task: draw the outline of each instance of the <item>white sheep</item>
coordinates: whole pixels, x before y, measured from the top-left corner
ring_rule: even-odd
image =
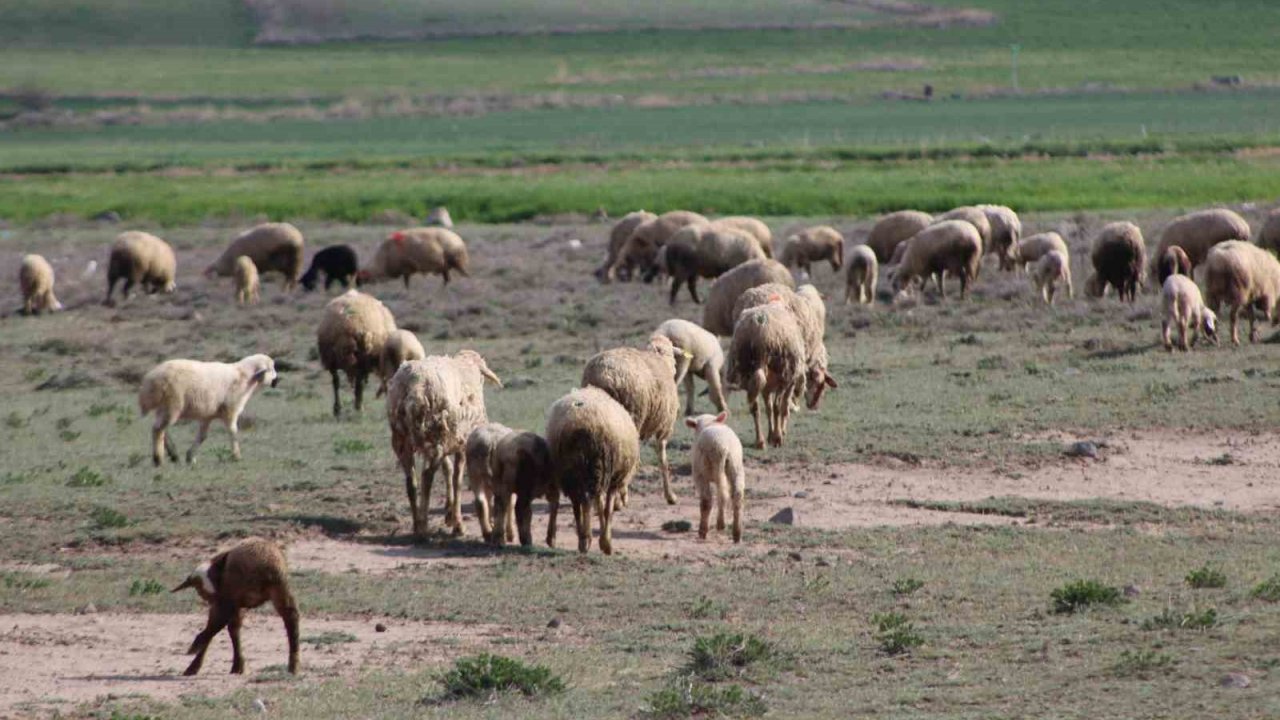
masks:
[[[390,234],[378,248],[371,265],[358,276],[364,281],[372,282],[384,279],[402,278],[405,288],[409,287],[411,277],[415,274],[440,274],[446,286],[450,281],[452,271],[456,271],[465,276],[469,276],[469,256],[465,242],[454,231],[441,227],[425,227],[397,231]]]
[[[248,256],[261,273],[280,272],[284,278],[284,289],[291,290],[295,287],[303,266],[305,241],[300,231],[290,223],[266,223],[254,227],[239,234],[224,251],[204,272],[206,277],[219,276],[225,277],[233,275],[235,260],[241,256]]]
[[[257,389],[265,385],[275,387],[279,381],[272,357],[256,353],[235,363],[205,362],[176,358],[160,363],[143,377],[139,392],[139,406],[143,417],[154,410],[155,416],[152,432],[153,464],[160,466],[165,451],[173,462],[179,460],[167,432],[168,427],[181,420],[191,420],[199,423],[196,439],[186,454],[187,463],[193,463],[196,452],[205,439],[210,425],[216,419],[225,425],[231,437],[232,458],[239,460],[241,456],[238,434],[238,421],[247,403]]]
[[[686,393],[685,413],[692,416],[694,404],[694,377],[700,377],[706,382],[711,399],[717,410],[722,411],[727,408],[722,379],[725,359],[723,350],[717,337],[708,331],[689,321],[677,318],[664,321],[654,332],[667,337],[677,349],[691,355],[689,366],[684,378]]]
[[[829,262],[834,273],[842,268],[844,260],[844,238],[837,229],[823,225],[807,228],[786,238],[779,257],[780,263],[789,268],[797,268],[807,273],[811,273],[811,264],[825,260]]]
[[[1022,230],[1021,220],[1016,212],[1007,206],[982,204],[975,206],[986,215],[991,228],[990,243],[985,246],[985,253],[997,255],[999,269],[1003,271],[1013,270],[1018,260],[1019,241]]]
[[[825,344],[825,331],[826,309],[821,295],[812,284],[804,284],[794,291],[782,284],[771,283],[750,289],[741,295],[734,309],[735,333],[738,320],[746,310],[772,302],[781,302],[792,314],[804,341],[806,362],[805,382],[797,388],[796,401],[800,398],[803,389],[808,409],[816,410],[826,389],[839,387],[836,381],[830,374],[828,353]],[[729,365],[729,373],[733,371],[731,358]]]
[[[874,303],[879,270],[879,265],[875,252],[866,245],[857,245],[850,249],[848,267],[846,273],[845,304],[853,303],[855,296],[858,304],[870,304]]]
[[[340,414],[339,373],[344,372],[354,390],[354,405],[357,412],[362,409],[364,386],[369,374],[378,368],[385,343],[397,328],[394,318],[388,309],[373,296],[351,289],[327,303],[317,330],[317,348],[322,367],[331,375],[333,394],[333,414],[336,418]]]
[[[1040,257],[1031,274],[1031,279],[1037,291],[1048,305],[1053,304],[1058,284],[1064,284],[1070,297],[1074,296],[1068,256],[1057,250],[1051,250]]]
[[[624,263],[615,267],[619,260],[624,247],[631,235],[638,226],[656,218],[655,214],[642,209],[625,214],[611,229],[605,260],[594,272],[595,277],[605,284],[615,279],[630,280],[632,269],[630,265]]]
[[[934,219],[929,214],[914,210],[901,210],[881,217],[872,228],[865,244],[872,249],[881,264],[896,264],[893,260],[896,250],[900,244],[906,241],[933,223]]]
[[[729,381],[745,390],[755,426],[757,449],[765,448],[765,439],[760,422],[759,402],[763,398],[766,408],[769,431],[769,444],[779,447],[786,433],[793,398],[804,389],[807,363],[804,340],[793,313],[780,301],[751,308],[743,312],[735,327],[729,353]]]
[[[659,251],[654,265],[671,278],[669,302],[674,305],[681,284],[687,284],[690,296],[696,304],[700,302],[696,289],[697,278],[715,278],[745,262],[765,258],[762,248],[755,238],[743,231],[732,228],[722,228],[712,224],[697,224],[683,227],[675,233]]]
[[[981,254],[985,254],[992,245],[992,238],[993,228],[987,213],[978,206],[961,206],[934,218],[934,225],[949,221],[962,221],[971,223],[978,231],[981,241]]]
[[[894,270],[893,281],[894,290],[899,292],[913,285],[918,279],[921,285],[931,276],[935,279],[940,296],[945,297],[944,277],[946,273],[957,276],[960,281],[962,298],[967,297],[969,284],[977,277],[981,263],[983,242],[978,229],[968,220],[942,220],[925,229],[909,240],[903,258]]]
[[[705,216],[694,212],[677,210],[665,213],[638,224],[627,239],[617,257],[611,270],[610,276],[615,275],[624,266],[629,267],[643,274],[647,280],[651,280],[656,271],[654,263],[659,250],[677,230],[687,225],[709,223]]]
[[[1184,250],[1190,263],[1192,271],[1205,260],[1210,249],[1220,243],[1231,240],[1249,241],[1251,234],[1250,226],[1239,214],[1224,208],[1216,208],[1191,213],[1174,218],[1163,230],[1157,247],[1151,258],[1150,277],[1158,280],[1159,261],[1169,247],[1178,246]]]
[[[1035,263],[1045,254],[1054,250],[1059,251],[1069,258],[1070,254],[1067,244],[1060,234],[1050,231],[1029,236],[1019,241],[1017,247],[1017,262],[1021,263],[1024,270],[1029,270],[1029,266]]]
[[[234,276],[236,287],[236,300],[238,304],[257,304],[260,299],[260,278],[256,267],[251,259],[242,255],[236,259]]]
[[[757,218],[746,216],[729,216],[715,219],[709,224],[716,229],[730,228],[744,232],[754,238],[759,245],[765,257],[770,258],[774,257],[772,231],[765,223]]]
[[[495,506],[495,477],[499,475],[497,464],[497,451],[500,440],[515,431],[502,423],[490,422],[476,427],[467,437],[464,451],[466,476],[474,496],[475,512],[482,536],[486,542],[500,544],[504,534],[507,541],[513,540],[515,534],[513,506],[511,515],[506,512],[490,515],[491,506]]]
[[[430,210],[424,222],[425,226],[434,226],[451,229],[455,226],[447,207],[443,206],[437,206]]]
[[[1228,241],[1215,245],[1206,255],[1204,280],[1206,304],[1218,313],[1224,302],[1229,308],[1233,344],[1239,345],[1238,320],[1241,310],[1249,308],[1250,342],[1257,342],[1258,334],[1255,325],[1255,316],[1259,310],[1274,326],[1280,319],[1276,306],[1280,301],[1280,262],[1266,250],[1244,241]]]
[[[22,259],[19,271],[19,284],[24,303],[23,312],[28,315],[37,314],[44,311],[59,311],[64,308],[53,293],[55,277],[52,267],[44,257],[36,254],[27,254]]]
[[[1161,337],[1165,349],[1171,352],[1173,348],[1171,337],[1172,327],[1176,325],[1179,332],[1179,347],[1184,351],[1189,350],[1188,329],[1197,336],[1201,334],[1208,338],[1216,345],[1218,342],[1216,313],[1205,306],[1199,287],[1187,275],[1175,274],[1167,277],[1162,287],[1161,295],[1163,315]]]
[[[733,516],[733,539],[735,543],[741,542],[745,489],[745,474],[742,445],[736,433],[725,424],[728,413],[723,411],[716,415],[707,414],[685,418],[686,425],[694,430],[695,436],[691,452],[692,475],[699,493],[700,509],[699,538],[706,539],[713,502],[718,500],[717,530],[725,530],[725,506],[731,503]]]
[[[390,333],[383,344],[378,363],[379,387],[374,397],[382,397],[386,392],[387,384],[402,363],[414,360],[421,360],[426,357],[425,350],[415,335],[408,330],[398,329]]]
[[[119,234],[111,247],[108,264],[108,286],[104,305],[110,306],[113,302],[112,297],[117,281],[124,280],[123,293],[126,299],[135,285],[141,285],[149,295],[159,292],[172,293],[176,288],[176,256],[171,246],[159,237],[146,232],[130,231]]]
[[[1256,236],[1256,243],[1274,254],[1280,255],[1280,209],[1273,209],[1266,216],[1262,226]]]
[[[768,283],[778,283],[794,289],[796,282],[787,267],[774,260],[766,259],[746,262],[723,274],[712,283],[703,311],[702,327],[718,336],[732,336],[734,329],[735,318],[733,312],[740,295],[750,289]]]
[[[266,539],[250,537],[197,567],[186,580],[171,591],[175,593],[188,588],[194,589],[208,607],[208,617],[205,628],[194,639],[187,653],[196,655],[184,672],[184,676],[195,676],[201,668],[209,643],[225,627],[231,639],[233,655],[231,674],[244,674],[240,635],[244,612],[270,601],[284,622],[288,643],[288,672],[295,675],[299,668],[299,611],[289,586],[287,565],[283,551],[274,543]]]
[[[446,473],[446,527],[452,527],[455,536],[463,533],[460,508],[461,477],[464,470],[465,443],[472,430],[487,421],[483,391],[486,379],[501,388],[501,380],[490,370],[482,356],[471,350],[462,350],[453,356],[429,356],[423,360],[407,362],[400,366],[389,383],[387,394],[387,415],[391,433],[391,444],[403,472],[415,536],[426,536],[430,493],[436,472],[443,467]],[[422,456],[424,464],[420,486],[415,484],[414,472],[416,456]]]

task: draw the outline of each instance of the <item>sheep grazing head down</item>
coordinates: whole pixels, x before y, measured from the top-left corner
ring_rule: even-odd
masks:
[[[676,347],[667,336],[656,333],[650,336],[648,348],[652,351],[670,359],[674,369],[674,380],[677,385],[683,380],[690,366],[693,356],[690,352]]]
[[[807,408],[811,410],[817,410],[822,397],[827,388],[835,389],[839,387],[836,381],[825,369],[811,368],[806,374],[806,387],[805,391]]]
[[[497,387],[502,388],[503,384],[499,377],[488,367],[486,362],[480,354],[472,350],[460,350],[455,357],[461,360],[465,360],[476,366],[483,378],[487,379]]]
[[[1204,308],[1201,324],[1201,331],[1215,346],[1219,345],[1219,338],[1217,330],[1217,318],[1216,314],[1212,309]]]
[[[694,434],[697,435],[707,428],[717,424],[722,424],[726,423],[729,413],[725,410],[720,412],[718,415],[704,414],[696,416],[686,417],[685,422],[686,426],[694,430]]]

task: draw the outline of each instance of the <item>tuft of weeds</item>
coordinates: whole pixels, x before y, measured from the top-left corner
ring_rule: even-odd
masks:
[[[353,455],[368,452],[375,448],[371,443],[355,438],[342,438],[334,441],[333,449],[336,455]]]
[[[339,631],[329,631],[316,635],[306,636],[301,638],[301,642],[317,646],[322,646],[346,644],[358,642],[358,638],[354,635],[350,633]]]
[[[1208,608],[1198,611],[1194,610],[1184,613],[1176,611],[1172,608],[1167,607],[1160,614],[1144,620],[1141,625],[1142,629],[1147,631],[1160,630],[1193,629],[1204,630],[1215,626],[1218,621],[1218,615],[1216,609]]]
[[[1146,649],[1144,650],[1132,651],[1128,650],[1122,651],[1116,662],[1112,667],[1112,674],[1120,678],[1147,677],[1157,671],[1167,672],[1172,666],[1174,661],[1171,655],[1164,653],[1158,653],[1154,650]]]
[[[12,429],[20,429],[24,427],[28,424],[28,419],[20,415],[15,411],[10,411],[5,420],[6,426]]]
[[[40,577],[26,572],[12,571],[0,573],[0,577],[5,588],[23,591],[42,589],[52,584],[50,578]]]
[[[149,578],[144,580],[140,579],[136,579],[130,584],[129,593],[130,596],[143,596],[154,595],[162,593],[165,589],[163,585],[154,579]]]
[[[926,584],[917,578],[899,578],[892,583],[891,588],[894,595],[901,596],[910,595],[919,590]]]
[[[1228,580],[1224,572],[1208,564],[1201,567],[1190,571],[1185,577],[1185,582],[1192,588],[1201,589],[1224,588]]]
[[[648,696],[647,705],[643,715],[654,720],[673,720],[694,717],[714,717],[741,718],[758,717],[764,715],[768,709],[763,699],[736,684],[718,686],[701,681],[691,675],[683,675],[672,679],[666,686]]]
[[[1255,598],[1270,602],[1280,602],[1280,573],[1266,580],[1261,582],[1254,587],[1251,592],[1251,596]]]
[[[138,452],[131,452],[127,461],[127,466],[130,468],[135,468],[150,458],[146,453]]]
[[[673,533],[686,533],[692,531],[692,523],[687,520],[671,520],[663,523],[661,528],[664,532]]]
[[[69,487],[77,488],[100,487],[104,486],[110,483],[110,478],[84,465],[76,471],[71,477],[66,484]]]
[[[32,474],[27,472],[15,472],[9,471],[0,477],[0,485],[13,485],[25,483],[32,478]]]
[[[906,653],[913,649],[922,645],[924,640],[909,620],[903,614],[895,612],[881,614],[877,613],[872,616],[872,623],[877,627],[876,638],[882,652],[890,656],[894,656]]]
[[[729,609],[726,604],[716,601],[706,596],[701,596],[691,603],[688,616],[692,619],[705,619],[714,618],[723,620],[728,614]]]
[[[119,404],[113,402],[111,403],[95,403],[90,405],[86,412],[89,417],[96,418],[111,413],[115,413],[122,409]]]
[[[454,667],[444,673],[440,680],[447,697],[456,699],[469,698],[489,699],[500,693],[515,691],[532,698],[559,694],[565,690],[565,682],[547,667],[487,653],[455,660]]]
[[[212,454],[217,461],[221,463],[230,463],[235,461],[235,459],[230,448],[228,447],[217,447],[212,449]]]
[[[131,523],[126,516],[118,511],[105,506],[97,506],[90,513],[90,518],[93,522],[94,526],[99,529],[116,529],[126,527]]]
[[[696,638],[689,655],[689,661],[684,671],[704,681],[717,681],[741,676],[752,670],[775,670],[782,658],[780,653],[772,643],[750,634],[720,632],[715,634]]]
[[[1052,591],[1051,596],[1054,613],[1073,613],[1095,605],[1115,606],[1125,601],[1119,588],[1106,585],[1094,580],[1078,580],[1066,584]]]

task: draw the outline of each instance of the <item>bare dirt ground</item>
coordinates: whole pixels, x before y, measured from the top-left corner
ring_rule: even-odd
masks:
[[[278,619],[270,612],[250,613],[242,635],[248,667],[247,675],[229,676],[231,648],[224,632],[210,646],[201,674],[190,679],[181,675],[189,660],[185,648],[205,622],[204,615],[12,614],[0,618],[0,718],[42,716],[105,696],[143,696],[172,701],[186,695],[221,695],[262,680],[254,675],[261,669],[282,664],[288,655],[285,635]],[[494,625],[413,622],[376,618],[349,619],[305,617],[303,621],[303,682],[355,675],[365,670],[413,660],[426,663],[488,648],[496,639],[518,637],[522,631]],[[304,642],[307,638],[336,633],[348,634],[344,642],[316,644]],[[386,632],[375,632],[378,621],[386,624]]]

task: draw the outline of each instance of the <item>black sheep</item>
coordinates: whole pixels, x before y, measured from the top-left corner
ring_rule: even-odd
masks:
[[[327,291],[334,282],[340,282],[345,289],[357,282],[358,260],[355,250],[348,245],[342,244],[326,247],[315,254],[309,268],[299,281],[307,291],[314,290],[320,272],[325,274],[324,286]]]

